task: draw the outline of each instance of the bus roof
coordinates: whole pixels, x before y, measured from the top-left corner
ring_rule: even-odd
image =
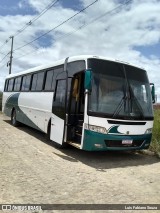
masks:
[[[55,62],[44,65],[36,66],[38,67],[31,68],[27,70],[20,72],[8,75],[5,79],[10,78],[26,74],[38,71],[47,69],[53,67],[61,65],[63,65],[65,61],[65,59],[61,59],[63,60],[59,60]],[[78,55],[80,56],[75,56],[69,57],[68,62],[72,62],[81,60],[85,60],[85,61],[90,58],[106,60],[116,62],[130,65],[141,69],[144,69],[134,65],[127,62],[122,61],[107,57],[91,55]]]

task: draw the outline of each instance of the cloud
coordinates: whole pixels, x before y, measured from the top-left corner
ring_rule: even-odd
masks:
[[[18,6],[20,9],[28,7],[28,1],[26,0],[20,0],[22,1],[18,2]]]
[[[25,69],[42,64],[51,62],[69,56],[83,54],[87,54],[100,55],[119,59],[145,68],[147,70],[150,82],[155,82],[157,95],[160,101],[160,82],[157,78],[160,66],[160,59],[158,55],[154,54],[150,55],[146,53],[145,55],[140,51],[140,47],[145,46],[149,47],[158,43],[160,39],[160,1],[156,0],[133,0],[126,5],[119,7],[124,1],[118,0],[100,0],[85,11],[68,22],[52,31],[48,36],[44,37],[41,41],[37,41],[25,47],[14,52],[13,65],[13,72],[18,72]],[[27,27],[25,31],[14,38],[14,49],[15,49],[36,38],[39,33],[44,33],[55,27],[76,13],[77,9],[65,7],[60,2],[49,10],[35,22],[31,26]],[[0,41],[3,41],[35,17],[34,15],[22,15],[0,16],[0,28],[1,32],[0,37]],[[51,1],[49,0],[45,1],[33,0],[26,1],[25,8],[29,7],[38,12],[42,11]],[[83,7],[84,7],[94,1],[88,0],[82,0],[77,3]],[[1,51],[5,53],[10,52],[10,43],[9,41]],[[9,72],[6,67],[1,70],[1,75],[5,75]],[[4,88],[3,87],[2,77],[0,81],[1,82],[0,89]],[[19,2],[19,7],[22,7],[22,1]],[[25,57],[17,58],[25,54],[27,54]],[[0,55],[0,61],[3,56],[4,55]],[[134,47],[139,47],[138,50]],[[35,48],[39,49],[37,52]],[[3,65],[3,61],[0,66]]]
[[[45,10],[45,7],[51,3],[51,0],[45,0],[45,3],[44,1],[34,0],[28,0],[29,5],[33,8],[38,12],[41,12],[44,8]]]

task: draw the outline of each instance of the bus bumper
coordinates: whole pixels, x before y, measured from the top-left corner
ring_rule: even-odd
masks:
[[[150,145],[152,136],[152,134],[134,135],[124,135],[108,134],[104,134],[85,129],[84,132],[84,136],[82,149],[84,150],[91,151],[96,151],[115,150],[119,151],[124,150],[137,150],[148,149]],[[124,143],[127,141],[131,143],[128,144]]]

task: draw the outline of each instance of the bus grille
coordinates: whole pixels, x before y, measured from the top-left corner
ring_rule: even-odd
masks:
[[[132,144],[122,144],[122,140],[105,140],[105,143],[107,147],[140,147],[144,141],[145,140],[133,140]]]

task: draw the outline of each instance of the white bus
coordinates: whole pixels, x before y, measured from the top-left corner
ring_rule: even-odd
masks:
[[[44,66],[37,67],[23,72],[9,75],[5,80],[5,84],[2,103],[3,111],[6,115],[11,117],[11,122],[13,126],[17,126],[20,122],[48,134],[50,140],[55,142],[60,147],[64,147],[69,144],[80,149],[91,151],[104,150],[137,150],[149,148],[152,135],[153,119],[152,98],[150,86],[146,71],[130,64],[97,56],[84,55],[84,56],[69,57],[63,60]]]

